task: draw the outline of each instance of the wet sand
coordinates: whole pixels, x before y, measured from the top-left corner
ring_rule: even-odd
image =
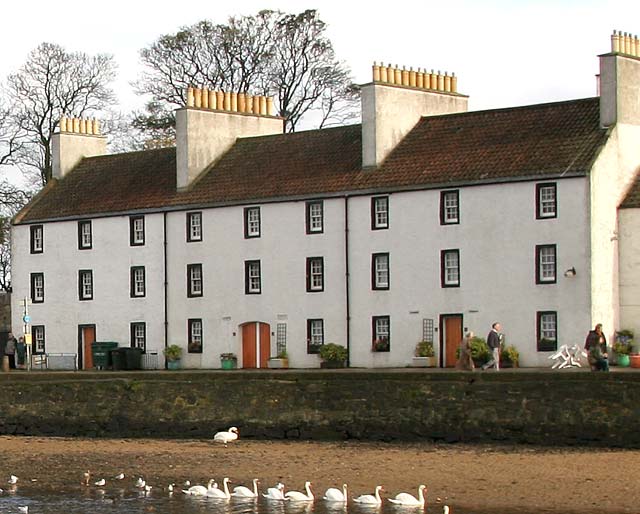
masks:
[[[386,489],[382,496],[392,496],[403,491],[415,494],[419,484],[427,484],[429,504],[445,503],[452,506],[480,506],[487,509],[542,510],[589,513],[638,513],[640,496],[640,450],[562,449],[515,447],[356,442],[308,442],[240,440],[225,447],[209,441],[183,440],[82,439],[27,437],[0,437],[0,484],[5,483],[10,473],[20,477],[19,486],[34,486],[59,490],[85,487],[80,484],[83,472],[90,470],[93,481],[114,476],[123,471],[127,476],[123,484],[133,485],[135,478],[142,476],[158,490],[172,482],[182,484],[187,478],[193,483],[205,483],[210,477],[220,481],[226,475],[236,484],[248,484],[254,476],[260,479],[260,489],[266,489],[281,480],[289,489],[302,490],[305,480],[310,480],[316,495],[321,497],[327,487],[348,483],[350,497],[371,492],[378,483]]]

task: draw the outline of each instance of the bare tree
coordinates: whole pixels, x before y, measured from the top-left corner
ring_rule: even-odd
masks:
[[[8,93],[12,106],[13,123],[22,131],[25,139],[21,150],[16,156],[16,161],[22,166],[33,167],[39,171],[43,185],[51,178],[51,156],[50,145],[51,137],[61,117],[66,116],[84,117],[96,113],[115,102],[115,97],[109,85],[115,77],[116,66],[111,56],[104,54],[92,56],[80,52],[70,53],[57,44],[43,43],[30,53],[25,64],[17,72],[8,77]]]
[[[0,290],[8,290],[10,285],[11,275],[10,228],[10,219],[27,203],[31,196],[30,192],[22,190],[6,181],[0,182]]]
[[[15,163],[15,156],[21,148],[21,141],[19,137],[19,129],[11,122],[13,121],[7,108],[3,106],[2,97],[0,97],[0,169],[4,166],[8,166]]]

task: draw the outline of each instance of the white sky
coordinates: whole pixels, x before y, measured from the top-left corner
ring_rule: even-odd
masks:
[[[384,2],[344,0],[318,0],[314,2],[289,0],[246,0],[239,2],[204,0],[169,2],[162,0],[97,1],[61,0],[3,1],[0,11],[0,82],[24,62],[29,51],[44,41],[60,44],[69,51],[101,52],[113,54],[120,69],[116,89],[123,111],[141,107],[130,86],[140,71],[138,52],[160,36],[204,19],[220,22],[235,14],[253,14],[264,7],[297,13],[307,8],[316,8],[326,23],[338,57],[350,65],[356,83],[370,82],[373,61],[453,72],[458,76],[458,91],[470,96],[470,109],[474,110],[594,96],[599,54],[609,52],[609,38],[613,28],[640,34],[640,0],[455,0],[392,0]]]

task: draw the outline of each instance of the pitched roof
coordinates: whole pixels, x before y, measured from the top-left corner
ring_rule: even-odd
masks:
[[[19,223],[58,218],[79,217],[140,210],[255,202],[292,197],[315,197],[335,193],[406,188],[439,187],[508,180],[520,180],[556,176],[586,174],[606,138],[606,131],[599,126],[599,104],[597,98],[521,107],[427,117],[423,117],[377,170],[363,170],[361,162],[361,125],[356,125],[286,134],[238,139],[231,149],[186,191],[176,192],[176,153],[174,148],[86,158],[63,179],[48,186],[15,218]]]

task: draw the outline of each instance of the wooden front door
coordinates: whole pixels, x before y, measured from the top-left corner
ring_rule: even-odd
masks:
[[[251,369],[260,368],[267,368],[267,361],[270,355],[270,326],[265,323],[253,322],[242,325],[242,367]]]
[[[80,369],[89,369],[93,368],[92,351],[92,344],[95,340],[95,325],[80,325],[78,328],[79,337],[78,348]]]
[[[454,314],[450,315],[440,315],[441,352],[442,360],[441,365],[444,367],[451,367],[455,366],[456,360],[456,351],[463,336],[463,317],[459,314]]]

